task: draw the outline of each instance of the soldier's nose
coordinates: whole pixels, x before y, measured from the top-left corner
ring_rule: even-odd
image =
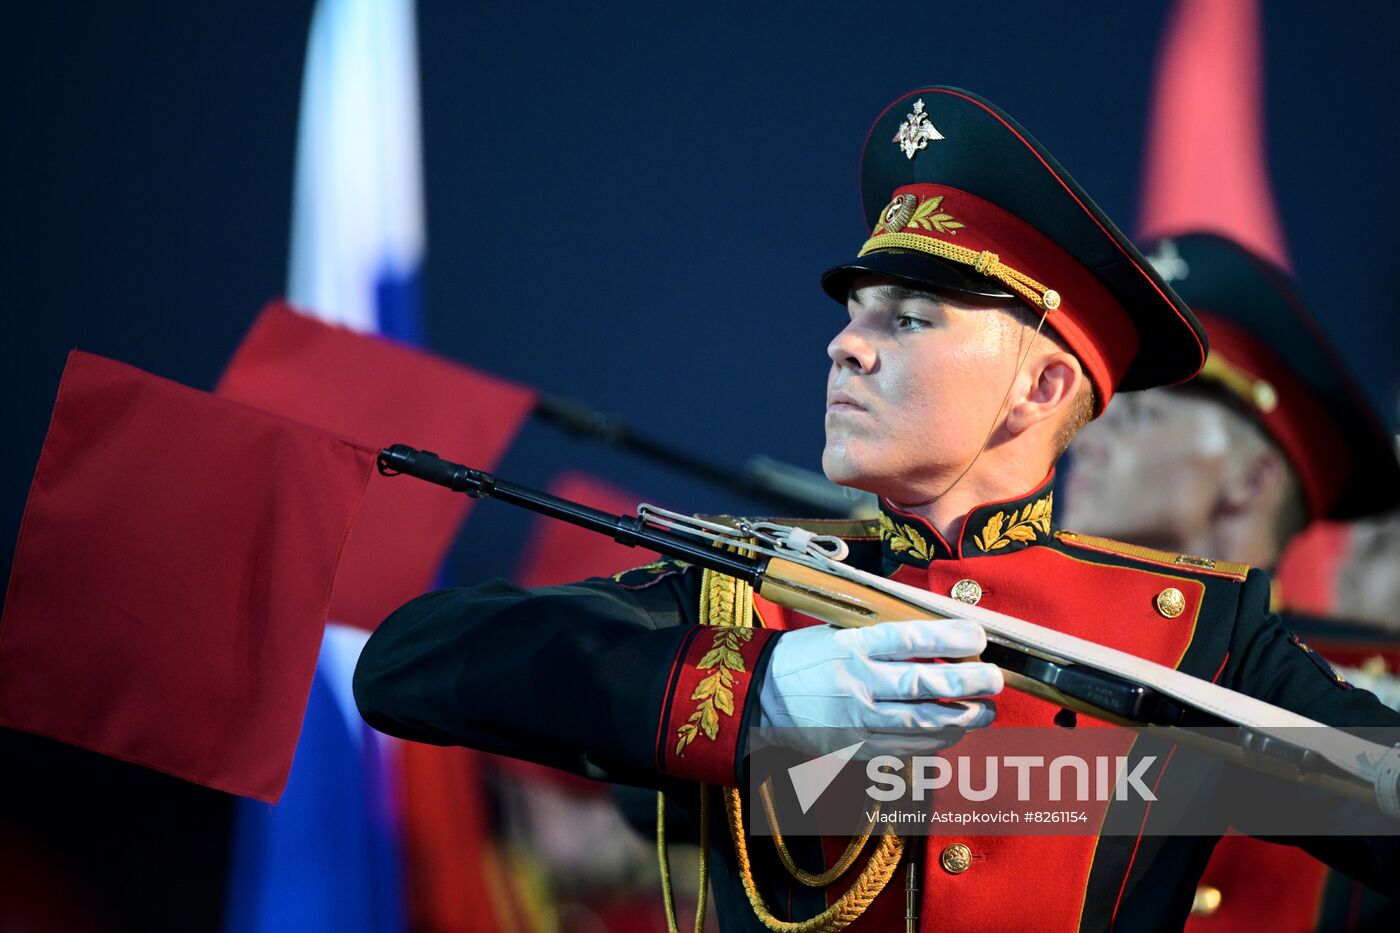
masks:
[[[873,347],[857,334],[852,332],[852,327],[846,327],[828,344],[827,355],[838,366],[860,372],[870,372],[874,367],[876,355]]]

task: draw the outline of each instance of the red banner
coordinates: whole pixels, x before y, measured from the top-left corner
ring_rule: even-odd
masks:
[[[362,334],[306,317],[281,302],[268,305],[245,339],[216,387],[216,394],[316,426],[377,449],[395,443],[406,443],[486,471],[494,468],[534,405],[534,391],[386,339]],[[472,501],[468,497],[419,481],[374,479],[350,535],[332,596],[330,619],[373,630],[392,610],[429,589]]]
[[[187,388],[102,357],[71,353],[24,513],[0,630],[0,722],[233,793],[275,802],[285,783],[299,734],[339,557],[372,468],[373,452],[319,430]]]

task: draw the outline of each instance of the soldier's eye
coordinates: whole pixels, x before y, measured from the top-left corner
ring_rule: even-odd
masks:
[[[898,322],[898,327],[903,330],[921,330],[928,326],[928,322],[920,318],[910,315],[899,315]]]

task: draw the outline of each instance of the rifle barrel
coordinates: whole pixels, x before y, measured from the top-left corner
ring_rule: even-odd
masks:
[[[593,508],[529,487],[498,479],[494,475],[443,459],[435,453],[399,444],[381,449],[377,459],[378,470],[384,476],[409,475],[476,498],[492,498],[608,536],[627,546],[639,546],[741,579],[757,587],[761,585],[768,558],[746,557],[718,548],[703,540],[648,526],[636,515],[617,515]]]

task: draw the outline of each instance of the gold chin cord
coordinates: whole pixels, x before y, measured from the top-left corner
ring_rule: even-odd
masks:
[[[861,916],[894,875],[904,854],[904,842],[888,826],[854,884],[827,909],[804,921],[784,921],[775,916],[763,901],[753,875],[743,821],[742,798],[738,788],[723,788],[724,805],[742,884],[757,917],[767,929],[780,933],[836,933]],[[752,586],[730,577],[706,569],[702,578],[700,604],[700,625],[753,627]],[[763,796],[774,831],[774,841],[781,861],[795,879],[810,886],[823,886],[843,874],[854,862],[872,833],[873,821],[864,834],[853,838],[842,858],[830,869],[819,874],[806,873],[794,864],[779,831],[767,784],[763,787]],[[708,885],[709,786],[701,784],[699,808],[700,841],[700,888],[695,923],[696,933],[703,929]],[[673,897],[665,829],[665,796],[658,792],[657,825],[657,847],[669,933],[678,933]]]
[[[1034,307],[1042,308],[1035,330],[1023,351],[1019,352],[1016,369],[984,438],[977,452],[958,475],[942,492],[927,501],[931,503],[939,500],[953,490],[966,476],[984,453],[999,424],[1008,402],[1038,337],[1042,331],[1050,310],[1059,307],[1060,301],[1058,293],[1051,290],[1045,290],[1044,295],[1046,303],[1053,300],[1053,305],[1042,303],[1027,297]],[[996,255],[991,253],[976,254],[969,250],[962,251],[983,257],[990,256],[992,262],[996,262]],[[1044,289],[1039,284],[1027,278],[1035,287]],[[950,249],[962,249],[943,243]],[[983,272],[982,266],[976,266],[978,272]],[[885,234],[884,236],[899,236],[902,234]]]
[[[977,272],[1003,284],[1025,300],[1033,307],[1047,312],[1055,310],[1061,305],[1061,296],[1056,290],[1049,288],[1023,272],[1001,262],[998,254],[986,250],[978,251],[959,246],[936,238],[906,232],[885,232],[874,235],[863,246],[858,255],[863,256],[875,251],[893,248],[917,251],[960,264],[970,266]]]

